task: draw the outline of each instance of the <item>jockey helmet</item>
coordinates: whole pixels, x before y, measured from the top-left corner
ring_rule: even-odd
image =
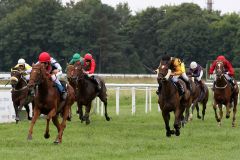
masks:
[[[171,57],[169,55],[165,54],[162,58],[163,61],[167,61],[171,60]]]
[[[51,57],[50,57],[49,53],[45,52],[42,52],[39,56],[38,61],[41,62],[50,62]]]
[[[194,61],[193,60],[190,64],[190,68],[192,69],[196,69],[197,67],[197,63]]]
[[[25,60],[22,58],[21,57],[18,61],[19,66],[20,65],[24,65],[25,64]]]
[[[72,59],[77,60],[81,59],[80,58],[80,54],[78,53],[76,53],[74,54]]]
[[[93,59],[91,54],[90,53],[86,53],[88,54],[85,54],[84,59],[87,60],[91,61]]]
[[[226,60],[224,56],[222,55],[221,55],[217,57],[217,60],[221,61],[225,61]]]

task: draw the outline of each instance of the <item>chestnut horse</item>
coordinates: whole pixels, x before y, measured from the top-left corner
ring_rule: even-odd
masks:
[[[72,77],[71,78],[76,87],[75,88],[76,94],[77,94],[76,98],[79,114],[79,120],[80,118],[81,122],[86,121],[86,124],[90,124],[89,115],[90,112],[93,99],[94,99],[98,96],[103,103],[104,103],[105,109],[105,119],[108,121],[110,121],[110,119],[107,112],[107,92],[106,94],[107,89],[105,85],[105,83],[100,77],[96,77],[99,78],[101,86],[101,89],[98,93],[96,90],[97,85],[93,81],[88,75],[83,72],[83,69],[81,64],[80,63],[76,63],[75,62],[74,67],[68,67],[68,70],[70,74],[68,77]],[[82,106],[85,105],[85,115],[83,116]]]
[[[184,82],[180,79],[179,78],[179,83],[183,86],[185,91],[184,95],[180,96],[177,88],[173,81],[171,80],[170,76],[171,72],[169,68],[169,62],[167,61],[161,61],[160,65],[157,70],[158,74],[158,75],[157,79],[159,84],[161,84],[161,88],[160,93],[158,96],[158,102],[162,112],[162,116],[165,122],[166,136],[170,138],[171,134],[175,134],[177,136],[181,135],[180,134],[181,122],[183,119],[183,114],[185,110],[186,109],[190,107],[191,101],[190,91],[187,88],[185,82]],[[175,116],[174,125],[175,130],[170,130],[169,122],[170,118],[170,112],[171,112],[173,111]]]
[[[33,89],[36,85],[36,95],[34,99],[35,104],[34,109],[34,114],[30,127],[28,135],[28,140],[31,140],[32,138],[33,127],[36,121],[40,114],[44,114],[48,116],[46,118],[47,122],[46,129],[44,136],[45,138],[49,138],[50,137],[49,130],[49,122],[52,118],[52,120],[58,131],[58,135],[55,141],[53,142],[57,144],[62,142],[62,138],[63,132],[66,126],[66,121],[69,115],[69,111],[71,107],[74,102],[74,92],[73,88],[69,85],[67,85],[67,89],[68,95],[65,101],[61,100],[60,95],[60,94],[55,86],[54,82],[51,79],[51,75],[47,73],[46,69],[44,64],[38,63],[40,64],[33,65],[28,85],[30,89]],[[60,124],[59,125],[58,116],[60,113],[62,116],[62,123]]]
[[[209,91],[207,86],[201,79],[201,82],[199,82],[195,79],[193,79],[194,83],[193,86],[195,86],[195,89],[192,94],[193,100],[192,98],[192,103],[190,109],[191,107],[191,112],[189,118],[189,120],[192,120],[193,114],[193,112],[196,106],[197,114],[197,118],[200,119],[204,120],[206,108],[209,96]],[[199,111],[199,107],[198,103],[201,103],[202,105],[202,116],[200,116]]]
[[[12,92],[11,90],[13,104],[15,111],[16,118],[15,119],[17,124],[20,119],[20,117],[19,115],[22,110],[23,106],[24,106],[27,112],[28,120],[31,120],[30,114],[29,103],[32,103],[32,106],[34,106],[33,103],[33,96],[29,95],[29,91],[27,85],[27,81],[24,77],[23,72],[21,71],[17,68],[12,68],[11,73],[10,82],[12,86]]]
[[[216,72],[216,77],[215,86],[213,86],[214,90],[213,89],[214,99],[213,108],[215,113],[215,117],[217,121],[219,126],[221,126],[221,121],[223,116],[222,105],[225,105],[226,107],[226,118],[229,118],[230,116],[231,108],[233,108],[233,112],[232,127],[234,127],[236,126],[235,119],[236,121],[237,104],[238,100],[238,96],[239,90],[237,85],[236,84],[237,88],[236,89],[232,89],[231,85],[224,75],[225,73],[224,64],[220,61],[216,63],[215,74]],[[219,117],[217,113],[217,112],[217,108],[219,108]]]

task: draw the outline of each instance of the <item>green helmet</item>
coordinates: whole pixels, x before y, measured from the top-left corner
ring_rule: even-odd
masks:
[[[74,54],[72,59],[76,61],[81,59],[79,58],[81,57],[79,53],[76,53]]]

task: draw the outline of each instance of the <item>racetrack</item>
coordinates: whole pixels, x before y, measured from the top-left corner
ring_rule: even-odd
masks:
[[[91,124],[87,126],[80,122],[75,112],[75,108],[73,108],[73,118],[71,122],[68,122],[63,137],[63,143],[59,145],[54,145],[53,142],[57,134],[56,128],[51,123],[50,130],[50,139],[44,139],[45,119],[39,119],[36,124],[33,133],[33,141],[27,141],[27,136],[29,125],[29,121],[23,120],[17,125],[13,123],[9,124],[0,124],[0,160],[26,159],[37,160],[47,159],[51,160],[72,159],[104,159],[102,160],[111,159],[157,159],[190,160],[195,159],[208,160],[216,159],[220,160],[231,159],[239,159],[240,143],[239,132],[240,134],[239,121],[239,116],[237,116],[237,128],[231,128],[231,119],[223,119],[222,127],[218,127],[215,119],[213,110],[211,105],[212,101],[209,101],[206,113],[205,121],[196,119],[196,111],[194,115],[194,120],[186,125],[181,131],[180,137],[173,136],[169,139],[165,135],[164,123],[160,112],[157,111],[156,101],[152,100],[152,111],[146,115],[144,111],[144,93],[137,92],[137,108],[136,115],[131,116],[131,98],[128,91],[121,93],[121,107],[119,117],[115,113],[115,107],[114,94],[109,93],[109,114],[112,118],[109,123],[102,116],[91,113]],[[171,117],[171,122],[173,121],[173,117]],[[224,116],[225,118],[225,108],[224,110]]]

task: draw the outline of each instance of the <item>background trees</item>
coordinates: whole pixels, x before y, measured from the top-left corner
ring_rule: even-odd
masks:
[[[240,29],[240,16],[236,13],[221,15],[219,11],[209,12],[192,3],[186,3],[176,6],[163,6],[159,8],[152,7],[132,15],[129,7],[127,3],[121,3],[114,8],[103,3],[99,0],[83,0],[77,3],[72,2],[64,6],[59,0],[37,0],[33,1],[29,0],[0,0],[0,71],[8,71],[17,61],[21,57],[25,58],[29,64],[37,61],[38,54],[42,51],[48,51],[64,66],[75,52],[79,52],[82,56],[91,50],[93,55],[97,62],[97,72],[106,73],[150,73],[144,66],[148,66],[155,69],[158,66],[160,58],[164,52],[168,52],[173,56],[177,56],[183,59],[187,65],[193,60],[199,62],[204,67],[208,60],[214,60],[218,54],[223,54],[233,62],[234,67],[239,67],[240,39],[239,41]]]

